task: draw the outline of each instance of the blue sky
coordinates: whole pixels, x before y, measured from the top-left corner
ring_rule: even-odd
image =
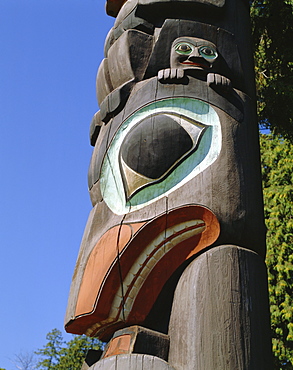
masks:
[[[0,0],[0,43],[1,47],[0,68],[0,111],[1,133],[0,137],[1,211],[0,233],[1,237],[0,302],[0,366],[8,370],[16,369],[12,362],[15,354],[37,350],[46,344],[46,334],[54,328],[62,330],[70,284],[84,228],[91,206],[87,190],[87,170],[92,150],[89,141],[89,126],[92,116],[98,109],[95,90],[95,78],[97,69],[103,57],[103,45],[107,33],[115,20],[104,13],[104,0]]]

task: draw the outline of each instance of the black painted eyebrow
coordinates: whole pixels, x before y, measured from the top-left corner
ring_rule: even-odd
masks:
[[[172,46],[175,47],[179,44],[181,43],[185,43],[190,44],[197,47],[200,46],[208,46],[216,49],[216,46],[212,43],[208,41],[204,41],[206,40],[195,42],[183,39],[180,41],[181,40],[174,41]]]

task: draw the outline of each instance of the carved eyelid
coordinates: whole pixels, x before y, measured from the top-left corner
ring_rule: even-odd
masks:
[[[183,41],[179,42],[174,45],[176,51],[178,49],[181,44],[185,44],[189,46],[191,51],[193,51],[195,45],[188,42]]]

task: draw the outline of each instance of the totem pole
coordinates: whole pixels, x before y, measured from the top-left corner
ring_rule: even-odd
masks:
[[[67,332],[98,337],[108,343],[100,359],[87,360],[82,369],[181,369],[185,370],[244,369],[270,370],[270,340],[266,269],[264,264],[265,248],[265,232],[261,185],[257,123],[255,111],[255,91],[250,35],[249,0],[107,0],[106,12],[117,19],[105,42],[105,57],[97,73],[97,96],[100,109],[93,118],[90,130],[91,143],[94,147],[88,178],[90,195],[93,205],[84,234],[71,287],[65,322]]]

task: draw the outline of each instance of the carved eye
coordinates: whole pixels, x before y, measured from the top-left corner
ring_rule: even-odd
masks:
[[[193,48],[192,47],[189,43],[184,42],[177,44],[175,47],[175,51],[179,54],[184,55],[188,55],[192,52]]]
[[[206,59],[211,60],[215,60],[217,58],[218,54],[216,50],[212,47],[208,46],[203,46],[199,48],[199,51],[200,55]]]

